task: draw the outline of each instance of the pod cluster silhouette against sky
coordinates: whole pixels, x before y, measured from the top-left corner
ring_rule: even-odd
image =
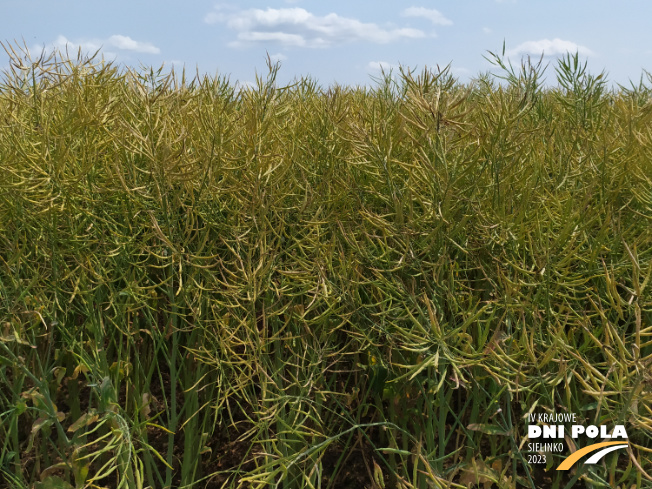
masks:
[[[554,83],[554,59],[568,52],[580,54],[594,74],[606,70],[610,82],[628,85],[630,80],[638,83],[644,70],[652,67],[652,33],[646,24],[652,16],[652,4],[643,0],[620,3],[590,0],[535,2],[520,0],[481,0],[457,2],[429,1],[396,2],[385,0],[363,1],[341,1],[278,0],[239,2],[192,1],[128,1],[98,2],[37,0],[28,2],[7,1],[0,4],[0,31],[3,42],[19,42],[35,53],[56,48],[75,53],[80,48],[85,52],[99,51],[104,57],[131,66],[185,66],[187,71],[224,75],[243,84],[254,82],[257,73],[264,74],[267,56],[283,65],[278,78],[286,83],[303,76],[312,77],[324,85],[335,83],[353,85],[373,84],[373,78],[390,69],[445,66],[450,63],[453,74],[465,81],[495,68],[485,59],[489,51],[501,53],[505,44],[505,55],[516,65],[527,55],[537,58],[544,55],[548,83]],[[8,68],[9,56],[0,51],[0,68]]]

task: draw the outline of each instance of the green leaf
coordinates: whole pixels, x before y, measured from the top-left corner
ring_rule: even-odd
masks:
[[[492,435],[507,435],[511,432],[499,426],[494,424],[484,423],[480,423],[478,424],[469,424],[466,428],[472,431],[476,431],[487,434]]]
[[[78,419],[68,428],[68,432],[75,432],[82,427],[87,426],[95,422],[99,419],[99,415],[93,410],[85,413]]]
[[[70,484],[59,477],[55,476],[49,476],[40,482],[36,482],[33,489],[74,489],[74,487]]]

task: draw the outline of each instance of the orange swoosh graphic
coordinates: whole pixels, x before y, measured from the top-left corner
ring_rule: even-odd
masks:
[[[571,468],[577,461],[585,455],[598,450],[605,447],[616,445],[626,445],[629,443],[625,441],[617,441],[613,442],[604,442],[590,445],[579,450],[574,453],[565,459],[559,466],[556,470],[567,470]]]

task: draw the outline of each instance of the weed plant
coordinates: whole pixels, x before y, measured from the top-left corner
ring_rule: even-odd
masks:
[[[373,88],[323,87],[309,77],[279,87],[276,64],[251,87],[240,88],[224,77],[119,67],[92,57],[43,56],[34,60],[17,46],[6,45],[12,63],[0,82],[0,468],[7,487],[67,488],[226,487],[332,488],[651,487],[652,447],[652,80],[614,89],[571,54],[558,60],[555,70],[557,86],[543,84],[546,66],[528,61],[515,68],[499,55],[489,55],[503,75],[482,75],[463,85],[446,69],[384,73]],[[579,465],[567,473],[554,470],[576,444],[563,453],[548,453],[545,467],[527,464],[527,414],[575,412],[582,424],[625,424],[631,445],[595,465]]]

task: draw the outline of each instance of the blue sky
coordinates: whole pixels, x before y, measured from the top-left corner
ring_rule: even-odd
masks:
[[[631,80],[638,81],[644,69],[652,70],[652,30],[648,26],[652,13],[652,2],[644,0],[618,2],[594,0],[538,1],[515,0],[421,1],[340,1],[278,0],[239,2],[149,0],[143,1],[3,0],[0,4],[0,39],[4,42],[23,41],[34,52],[55,47],[92,51],[101,48],[105,58],[133,66],[186,66],[187,71],[226,75],[233,81],[253,82],[256,73],[265,73],[266,54],[281,62],[280,80],[285,83],[302,76],[311,76],[324,86],[334,83],[354,85],[373,83],[371,77],[380,75],[380,66],[418,68],[451,65],[454,74],[464,81],[493,67],[482,57],[489,51],[501,52],[504,40],[511,60],[517,64],[524,55],[541,56],[552,63],[547,72],[548,83],[554,82],[554,59],[569,50],[588,60],[590,71],[596,74],[606,69],[611,81],[624,84]],[[0,50],[0,68],[8,67],[8,56]]]

